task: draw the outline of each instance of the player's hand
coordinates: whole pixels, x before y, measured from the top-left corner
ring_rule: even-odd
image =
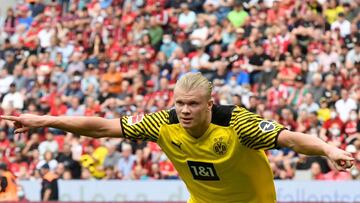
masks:
[[[15,129],[15,133],[22,133],[27,131],[33,128],[36,128],[45,126],[45,120],[43,116],[41,116],[30,114],[22,114],[19,116],[7,116],[3,115],[2,114],[1,119],[12,121],[14,122]]]
[[[354,162],[354,159],[351,154],[351,153],[345,151],[335,147],[333,147],[328,151],[327,156],[332,162],[337,170],[342,171],[346,171],[344,170],[349,169],[353,166]]]

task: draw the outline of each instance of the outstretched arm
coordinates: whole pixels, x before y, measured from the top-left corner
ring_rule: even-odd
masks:
[[[310,155],[316,155],[325,156],[329,158],[335,165],[336,169],[340,170],[344,170],[352,167],[354,159],[351,154],[336,147],[326,143],[322,140],[314,136],[298,132],[293,132],[288,130],[284,130],[280,132],[278,138],[278,142],[277,142],[280,147],[288,147],[299,153]]]
[[[30,114],[23,114],[19,116],[1,116],[2,120],[3,119],[9,120],[14,122],[16,128],[15,133],[21,133],[33,128],[46,127],[50,127],[59,129],[76,134],[95,138],[108,137],[118,137],[122,136],[122,132],[120,123],[120,119],[106,119],[98,117],[72,116],[57,116],[59,117],[45,115],[41,116]]]

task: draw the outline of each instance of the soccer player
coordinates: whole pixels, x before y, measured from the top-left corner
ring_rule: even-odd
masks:
[[[215,106],[211,97],[212,86],[210,82],[199,73],[186,73],[177,83],[174,90],[175,108],[145,115],[125,116],[120,119],[107,119],[96,117],[83,117],[61,116],[57,117],[26,114],[18,116],[2,116],[2,118],[14,121],[17,128],[14,133],[21,133],[35,127],[51,127],[94,138],[107,137],[123,137],[131,139],[141,139],[156,142],[172,162],[190,192],[189,203],[228,202],[265,203],[276,202],[276,197],[272,173],[264,150],[282,147],[289,147],[299,153],[310,155],[323,155],[330,159],[338,170],[344,170],[352,166],[353,159],[350,154],[324,142],[316,137],[302,133],[289,131],[275,121],[265,120],[259,116],[237,106]]]

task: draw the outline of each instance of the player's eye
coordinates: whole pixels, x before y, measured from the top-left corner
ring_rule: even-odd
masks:
[[[196,102],[191,102],[189,105],[193,107],[197,106],[199,104]]]
[[[184,103],[180,101],[176,101],[176,105],[181,106],[185,105],[184,104]]]

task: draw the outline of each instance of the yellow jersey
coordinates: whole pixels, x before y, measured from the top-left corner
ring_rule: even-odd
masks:
[[[276,197],[273,176],[268,160],[263,150],[277,148],[277,139],[279,132],[285,128],[276,122],[263,119],[257,115],[237,106],[214,106],[212,110],[212,120],[210,125],[206,132],[199,138],[195,138],[189,135],[179,123],[175,110],[166,110],[146,115],[122,117],[121,122],[124,137],[131,139],[142,139],[157,142],[167,156],[172,161],[180,176],[185,183],[190,194],[189,203],[231,202],[242,203],[272,203],[276,202]]]

